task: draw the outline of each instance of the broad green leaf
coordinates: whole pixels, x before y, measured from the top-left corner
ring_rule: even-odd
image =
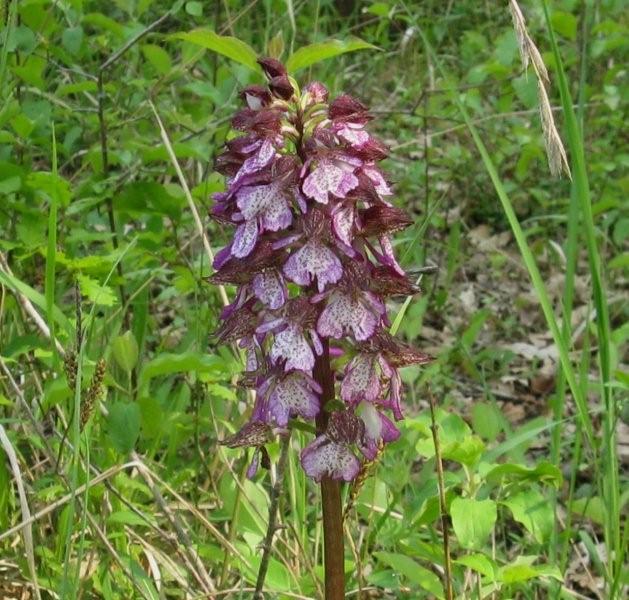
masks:
[[[118,364],[125,372],[130,373],[136,365],[139,351],[137,342],[132,332],[128,331],[123,334],[116,337],[112,343],[112,352],[115,359]]]
[[[164,412],[158,399],[153,396],[143,396],[138,401],[141,413],[141,424],[143,437],[148,439],[155,438],[161,432],[165,425],[165,417]]]
[[[523,465],[509,463],[498,465],[485,474],[485,479],[491,483],[499,483],[504,479],[510,482],[517,481],[532,481],[555,486],[556,488],[560,487],[563,479],[561,472],[556,466],[548,462],[540,462],[537,466],[529,468]]]
[[[123,510],[114,512],[106,518],[109,524],[119,524],[137,526],[144,526],[146,527],[151,525],[151,519],[147,520],[135,513],[129,510]]]
[[[114,206],[116,210],[132,213],[145,214],[148,212],[154,212],[167,215],[173,218],[179,218],[184,200],[172,195],[164,185],[153,181],[135,181],[123,187],[120,191],[114,198]]]
[[[483,554],[479,553],[472,553],[474,554],[464,555],[453,562],[465,566],[493,580],[495,578],[496,566],[492,560]]]
[[[248,44],[234,37],[228,36],[222,36],[210,29],[204,28],[200,28],[188,32],[178,33],[171,37],[192,43],[227,57],[248,67],[254,70],[260,70],[257,61],[257,54]]]
[[[331,39],[324,42],[312,44],[299,49],[290,56],[286,63],[286,67],[289,72],[295,72],[318,62],[343,54],[363,49],[371,49],[378,50],[377,47],[364,41],[359,38],[352,37],[346,40],[341,40]]]
[[[577,32],[577,19],[573,14],[566,12],[554,10],[551,19],[553,29],[562,36],[571,40],[575,40]]]
[[[450,505],[450,513],[455,533],[459,542],[464,548],[473,549],[479,549],[483,547],[494,527],[497,517],[497,509],[496,504],[492,499],[478,500],[470,498],[455,498]]]
[[[535,565],[533,564],[537,558],[536,556],[520,556],[512,563],[503,567],[499,573],[499,580],[505,583],[516,583],[525,581],[539,577],[551,577],[559,581],[563,581],[561,573],[557,567],[553,565]]]
[[[110,407],[107,419],[107,432],[114,448],[125,455],[133,449],[138,438],[140,430],[140,411],[139,407],[136,403],[118,402]]]
[[[594,497],[580,498],[573,501],[571,505],[571,509],[575,513],[590,519],[594,522],[600,525],[604,525],[606,517],[606,509],[605,504],[599,496],[592,496]]]
[[[151,378],[168,375],[180,372],[211,373],[216,375],[228,373],[229,367],[224,359],[216,355],[207,355],[194,352],[187,352],[179,354],[173,354],[167,353],[161,354],[146,364],[143,369],[140,379],[140,389],[147,384]]]
[[[552,505],[537,488],[528,488],[500,502],[510,509],[515,520],[522,524],[534,537],[539,544],[544,543],[549,537],[552,531],[554,518]]]
[[[495,441],[498,436],[503,429],[505,424],[505,419],[499,408],[494,404],[487,402],[476,402],[472,409],[472,425],[475,432],[489,441]]]
[[[391,567],[395,572],[405,576],[408,580],[426,590],[438,598],[443,598],[443,588],[440,579],[432,572],[419,564],[411,558],[403,554],[386,552],[375,552],[374,554],[378,559]]]
[[[147,61],[151,64],[158,73],[164,75],[169,73],[172,67],[172,62],[168,53],[160,46],[153,44],[144,44],[142,47],[142,52]]]
[[[65,49],[73,55],[77,55],[79,53],[84,37],[84,33],[82,28],[79,24],[79,26],[68,28],[62,33],[62,43]]]

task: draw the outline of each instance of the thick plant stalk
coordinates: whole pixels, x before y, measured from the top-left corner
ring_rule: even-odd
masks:
[[[320,484],[323,519],[324,541],[324,583],[326,600],[336,600],[344,598],[344,554],[343,521],[340,482],[324,476]],[[330,366],[329,347],[327,339],[323,344],[323,352],[316,360],[313,374],[314,378],[323,390],[321,397],[321,408],[317,421],[317,431],[321,432],[326,430],[329,413],[325,410],[326,403],[334,399],[334,381]]]

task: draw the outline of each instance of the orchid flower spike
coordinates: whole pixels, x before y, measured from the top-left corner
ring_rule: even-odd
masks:
[[[249,423],[223,443],[231,447],[256,447],[249,475],[254,474],[267,443],[297,420],[316,421],[316,437],[301,451],[301,463],[307,475],[319,482],[323,477],[351,481],[360,473],[361,462],[372,460],[383,445],[400,437],[393,420],[403,419],[400,367],[429,362],[429,356],[389,336],[386,302],[391,296],[412,294],[418,291],[396,260],[390,235],[412,223],[404,211],[391,205],[392,188],[377,164],[387,156],[387,148],[366,129],[372,117],[362,103],[344,93],[330,101],[326,87],[314,81],[301,90],[276,59],[262,58],[258,61],[268,78],[267,86],[249,86],[240,93],[245,105],[232,120],[233,129],[242,133],[226,142],[225,151],[217,158],[216,169],[226,177],[227,191],[215,194],[212,217],[235,228],[231,242],[216,256],[211,282],[238,286],[234,302],[224,310],[217,338],[222,342],[237,341],[246,352],[247,383],[258,391]],[[317,360],[329,346],[336,401],[322,407],[322,387],[312,373]]]

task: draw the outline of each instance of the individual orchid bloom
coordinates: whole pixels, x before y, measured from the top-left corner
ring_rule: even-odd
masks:
[[[280,427],[284,427],[288,424],[289,418],[300,416],[306,419],[313,419],[318,415],[320,408],[319,396],[323,390],[313,378],[303,371],[291,371],[287,373],[279,373],[274,376],[269,376],[258,389],[258,397],[265,403],[267,415]]]
[[[340,280],[343,272],[341,262],[334,252],[320,241],[315,238],[306,242],[299,250],[293,252],[283,268],[284,274],[292,281],[302,286],[308,286],[316,277],[319,291],[323,291],[327,284],[333,284]]]
[[[372,292],[353,289],[336,289],[329,294],[325,307],[319,317],[317,324],[317,331],[321,336],[330,338],[341,339],[346,336],[350,336],[357,341],[362,341],[367,339],[373,334],[380,323],[385,312],[385,305]]]
[[[286,285],[282,274],[276,269],[267,269],[255,275],[252,284],[255,296],[265,305],[272,309],[278,309],[283,306],[288,297]]]
[[[374,460],[385,446],[401,435],[393,421],[403,419],[403,389],[399,369],[410,364],[424,364],[430,357],[392,337],[387,330],[389,324],[385,302],[392,298],[415,294],[418,290],[397,261],[390,236],[412,223],[405,211],[392,205],[392,187],[378,164],[387,157],[387,148],[371,134],[368,126],[372,118],[365,105],[345,93],[330,100],[328,90],[320,82],[311,82],[301,90],[277,59],[262,58],[258,61],[267,78],[267,86],[250,85],[239,94],[245,106],[231,119],[234,132],[216,161],[216,170],[225,177],[226,190],[216,193],[210,214],[223,227],[233,227],[232,239],[215,256],[210,283],[237,287],[233,302],[223,310],[216,336],[221,343],[235,343],[244,351],[246,364],[242,385],[256,390],[256,399],[246,426],[223,442],[230,447],[253,447],[256,451],[247,475],[253,476],[259,464],[269,463],[264,446],[278,434],[284,434],[300,420],[317,434],[301,451],[301,464],[307,475],[318,481],[329,478],[352,482],[367,462]]]
[[[326,432],[320,435],[303,450],[301,456],[301,463],[307,475],[319,482],[325,476],[335,479],[350,481],[354,479],[360,470],[360,462],[350,446],[362,443],[364,432],[364,425],[361,419],[346,411],[336,411],[330,417]]]
[[[344,198],[352,190],[358,186],[359,181],[354,172],[363,162],[348,155],[339,154],[337,155],[326,156],[314,160],[309,173],[304,180],[302,188],[304,194],[322,204],[327,204],[330,193],[337,198]]]

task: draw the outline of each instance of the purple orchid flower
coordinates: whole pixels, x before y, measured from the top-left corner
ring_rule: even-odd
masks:
[[[396,259],[391,235],[412,223],[405,211],[391,204],[392,187],[378,165],[388,151],[366,128],[372,118],[365,105],[345,93],[330,101],[328,91],[320,82],[311,82],[300,92],[282,64],[275,59],[261,58],[259,62],[267,77],[268,86],[250,85],[240,95],[245,105],[232,120],[233,129],[242,133],[226,142],[224,152],[216,159],[216,169],[226,177],[226,190],[215,195],[211,216],[223,225],[235,227],[231,241],[216,255],[211,283],[237,286],[234,302],[223,310],[217,336],[220,342],[237,342],[246,352],[245,384],[258,392],[249,423],[223,443],[231,447],[255,447],[254,458],[248,474],[252,476],[265,456],[264,444],[299,420],[315,422],[317,435],[301,452],[301,463],[307,475],[318,481],[325,477],[347,481],[357,478],[363,461],[372,461],[385,446],[401,435],[392,419],[403,419],[400,367],[428,362],[428,356],[388,335],[386,299],[418,292]],[[324,390],[316,368],[318,357],[331,358],[332,379],[340,379],[334,407],[323,406]]]

